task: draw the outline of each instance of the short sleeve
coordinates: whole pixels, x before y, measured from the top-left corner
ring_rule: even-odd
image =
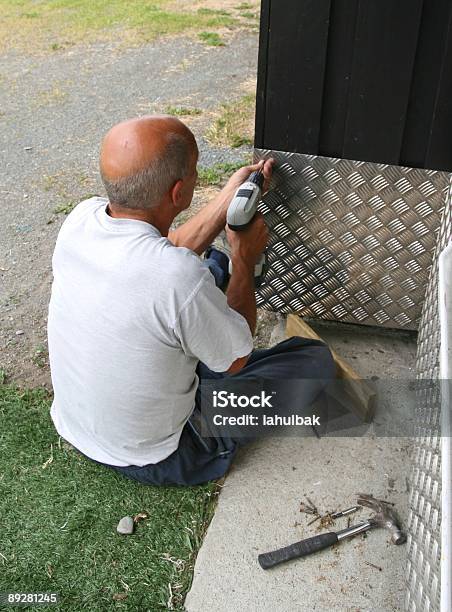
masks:
[[[192,294],[185,302],[174,324],[174,332],[178,338],[185,353],[200,360],[211,370],[217,372],[227,371],[236,359],[249,355],[253,348],[253,341],[249,326],[244,317],[228,306],[225,294],[216,287],[211,271],[206,271]]]

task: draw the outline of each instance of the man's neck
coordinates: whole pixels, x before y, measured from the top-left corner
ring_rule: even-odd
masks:
[[[163,216],[158,214],[158,211],[150,209],[148,210],[142,210],[126,208],[125,207],[113,206],[109,203],[107,206],[106,211],[108,215],[114,218],[121,218],[139,220],[148,223],[157,228],[162,236],[167,236],[173,219],[168,219],[162,218]]]

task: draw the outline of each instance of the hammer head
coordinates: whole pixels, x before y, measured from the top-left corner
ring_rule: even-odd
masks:
[[[399,518],[393,507],[387,502],[375,498],[371,495],[365,494],[359,494],[357,504],[371,508],[376,513],[368,520],[376,527],[382,527],[388,529],[391,534],[391,540],[394,544],[399,545],[405,543],[407,539],[406,534],[402,531]]]

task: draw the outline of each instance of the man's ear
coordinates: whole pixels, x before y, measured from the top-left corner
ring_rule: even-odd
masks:
[[[177,208],[181,207],[182,201],[182,192],[183,182],[180,178],[174,185],[170,191],[170,195],[173,205]]]

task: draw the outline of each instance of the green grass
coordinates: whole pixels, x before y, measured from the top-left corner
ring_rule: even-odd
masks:
[[[48,351],[45,345],[40,345],[35,348],[34,353],[31,360],[37,367],[44,368],[48,363]]]
[[[238,134],[232,134],[231,136],[230,143],[232,148],[236,148],[240,147],[244,145],[252,145],[253,141],[252,137],[250,137]]]
[[[63,214],[67,215],[81,202],[89,199],[96,196],[98,194],[88,193],[90,194],[85,194],[79,198],[75,201],[69,201],[59,205],[54,208],[53,211],[54,214]]]
[[[208,45],[211,46],[225,46],[224,42],[221,38],[218,33],[212,32],[204,32],[206,31],[198,33],[199,38]]]
[[[245,160],[234,163],[218,163],[209,167],[202,167],[198,168],[198,185],[201,187],[216,185],[220,184],[234,172],[249,162]]]
[[[53,213],[56,214],[68,214],[73,210],[77,203],[75,202],[68,202],[63,204],[59,205],[53,209]]]
[[[13,386],[4,384],[4,375],[0,370],[0,417],[2,424],[0,435],[0,505],[1,527],[0,552],[0,591],[57,592],[60,596],[60,604],[51,609],[67,612],[120,610],[135,611],[180,610],[191,580],[194,558],[211,517],[218,488],[212,484],[190,488],[152,487],[141,485],[87,459],[63,443],[55,431],[49,415],[51,396],[45,389],[20,390]],[[137,523],[134,536],[121,536],[116,533],[116,526],[120,518],[126,515],[134,516],[145,511],[150,518]]]
[[[176,116],[196,116],[202,114],[202,110],[198,108],[192,108],[177,106],[167,106],[165,109],[165,113],[169,115]]]
[[[223,175],[223,174],[219,169],[214,166],[212,167],[202,167],[198,168],[198,185],[202,187],[206,186],[215,185],[220,185]]]
[[[199,8],[196,12],[200,15],[204,15],[229,16],[230,12],[223,10],[219,9],[203,8]]]
[[[187,31],[199,31],[208,28],[230,27],[238,24],[238,19],[225,11],[208,9],[191,10],[183,8],[178,9],[176,4],[170,0],[160,0],[154,4],[144,0],[135,0],[128,2],[121,0],[43,0],[0,0],[0,46],[4,48],[16,47],[29,50],[44,49],[56,51],[74,43],[98,40],[117,40],[120,36],[126,43],[135,44],[151,40],[159,35],[175,34]]]
[[[248,19],[257,19],[258,15],[257,13],[247,12],[243,12],[239,13],[241,17]]]
[[[232,103],[222,105],[222,110],[220,115],[209,129],[206,135],[208,140],[216,145],[225,146],[236,148],[246,144],[253,144],[254,128],[254,118],[255,98],[255,94],[247,94],[240,99]]]

